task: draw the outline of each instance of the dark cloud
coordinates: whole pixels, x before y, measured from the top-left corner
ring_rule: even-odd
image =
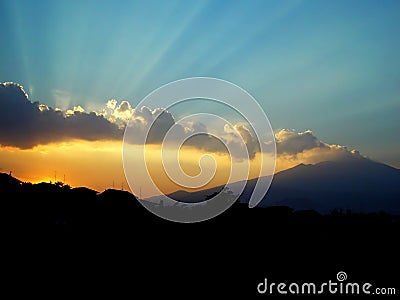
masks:
[[[166,110],[161,108],[151,109],[144,106],[139,109],[132,109],[122,103],[110,114],[113,116],[117,116],[116,112],[123,104],[125,107],[125,112],[129,112],[130,116],[130,120],[127,125],[128,127],[127,134],[125,137],[126,141],[132,144],[142,144],[144,141],[148,144],[161,144],[166,134],[171,127],[175,126],[177,140],[185,136],[185,129],[180,124],[176,124],[173,115]]]
[[[249,158],[252,159],[254,158],[257,152],[260,152],[260,145],[258,139],[253,135],[251,133],[247,128],[241,125],[237,125],[239,126],[235,126],[235,128],[239,133],[242,137],[248,150]]]
[[[222,126],[215,134],[208,134],[210,131],[205,124],[197,121],[189,121],[186,123],[177,123],[172,114],[166,110],[162,108],[151,109],[144,106],[139,109],[126,110],[131,112],[131,118],[127,126],[129,127],[125,137],[126,141],[132,144],[141,144],[144,140],[148,144],[160,144],[164,142],[169,143],[169,142],[181,144],[186,147],[191,147],[208,152],[228,153],[228,147],[232,147],[235,154],[239,153],[239,148],[243,147],[247,147],[250,159],[255,158],[256,153],[260,151],[260,146],[258,141],[246,127],[239,125],[226,132]],[[167,133],[171,128],[173,133],[169,137],[167,142],[163,140]],[[117,107],[117,102],[109,102],[108,107]],[[108,115],[115,116],[115,109]],[[239,135],[243,139],[237,139]]]
[[[293,130],[283,129],[276,133],[276,138],[277,152],[280,154],[289,154],[294,155],[310,149],[328,147],[324,143],[320,142],[313,134],[312,130],[308,130],[304,132],[297,132]]]
[[[28,99],[28,96],[21,85],[14,83],[0,83],[0,145],[5,146],[12,146],[24,149],[28,149],[40,144],[44,144],[61,141],[68,139],[97,140],[106,140],[121,139],[124,130],[95,112],[85,113],[82,108],[78,107],[67,113],[56,109],[50,108],[43,104],[33,103]]]
[[[202,134],[196,135],[187,140],[185,144],[186,146],[190,146],[210,152],[227,153],[229,148],[233,151],[232,155],[238,159],[242,159],[245,157],[236,157],[240,152],[240,148],[246,147],[249,159],[255,159],[256,153],[260,152],[260,144],[257,138],[252,134],[250,130],[243,125],[234,125],[233,128],[228,129],[229,125],[227,125],[217,133],[218,138],[211,134]],[[207,132],[207,127],[201,123],[192,123],[190,129],[191,132]]]
[[[175,125],[180,132],[181,137],[184,132],[183,128],[179,124],[175,124],[175,121],[172,115],[172,114],[165,110],[158,114],[157,109],[153,111],[153,115],[158,115],[153,122],[153,123],[148,133],[146,142],[152,144],[160,144],[162,143],[165,136],[170,128]]]
[[[184,146],[187,146],[196,148],[204,151],[209,152],[228,153],[228,150],[226,145],[219,139],[212,135],[206,134],[198,134],[189,138],[185,141]]]
[[[299,159],[303,162],[312,163],[329,160],[337,160],[345,158],[365,158],[356,150],[350,150],[345,146],[326,143],[321,141],[315,136],[311,130],[308,130],[304,132],[298,132],[294,130],[282,129],[275,133],[277,152],[278,156],[293,159]]]

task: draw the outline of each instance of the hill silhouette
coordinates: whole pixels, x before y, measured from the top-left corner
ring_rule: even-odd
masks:
[[[9,192],[17,190],[21,183],[21,181],[11,176],[11,174],[1,173],[0,174],[0,191],[6,192],[10,191]]]
[[[0,193],[2,209],[5,218],[11,226],[22,227],[29,225],[30,229],[34,225],[43,226],[61,225],[66,226],[89,226],[111,224],[119,224],[126,223],[126,220],[132,222],[131,216],[137,215],[139,210],[143,214],[143,208],[138,202],[136,197],[132,194],[126,191],[108,189],[100,193],[94,190],[84,187],[71,188],[70,186],[59,183],[53,184],[44,182],[36,184],[22,182],[8,174],[0,173]]]

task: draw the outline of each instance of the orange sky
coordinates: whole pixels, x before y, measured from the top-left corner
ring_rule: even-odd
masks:
[[[0,147],[0,171],[8,173],[11,169],[14,176],[22,181],[39,182],[54,182],[55,176],[58,181],[63,181],[65,176],[65,183],[74,187],[85,186],[100,191],[114,187],[119,189],[123,186],[130,191],[124,174],[122,160],[122,142],[112,141],[96,141],[92,142],[77,140],[46,145],[40,145],[28,150],[9,147]],[[164,173],[159,171],[163,169],[161,163],[159,146],[153,146],[146,150],[146,155],[149,171],[153,179],[164,193],[169,193],[182,188],[171,182]],[[200,157],[205,153],[191,148],[184,148],[180,154],[180,160],[183,170],[191,176],[197,175],[200,170],[198,163]],[[231,166],[229,156],[222,154],[213,154],[217,164],[217,171],[215,176],[205,187],[217,186],[226,183]],[[138,195],[142,193],[143,198],[157,194],[158,192],[149,188],[143,179],[146,174],[137,174],[134,180],[133,192]],[[251,177],[257,176],[258,155],[251,163]],[[136,156],[130,163],[133,169],[140,157]],[[233,180],[241,180],[246,178],[246,171],[241,178],[233,178]],[[245,163],[242,162],[244,171]],[[133,149],[138,146],[132,146]]]
[[[140,155],[133,155],[129,162],[129,166],[133,171],[134,176],[132,190],[129,187],[125,177],[122,160],[122,142],[116,141],[89,141],[73,140],[71,141],[37,146],[32,149],[25,150],[9,147],[0,147],[0,171],[8,173],[11,169],[14,176],[23,181],[27,181],[36,183],[54,181],[56,175],[57,181],[63,181],[65,176],[65,183],[73,187],[84,186],[100,191],[113,187],[119,189],[123,187],[144,198],[159,194],[157,190],[149,186],[149,181],[146,181],[147,175],[137,167],[140,163]],[[183,188],[170,181],[163,170],[160,157],[160,146],[146,146],[146,152],[147,166],[152,179],[163,193],[169,193]],[[302,163],[312,163],[332,159],[332,149],[311,149],[295,156],[283,155],[278,156],[275,173]],[[205,152],[184,146],[180,153],[180,161],[182,168],[188,175],[193,176],[200,172],[199,159]],[[207,153],[213,155],[217,165],[217,170],[214,177],[204,188],[222,185],[227,182],[231,166],[230,157],[225,154]],[[250,179],[258,176],[260,160],[259,152],[250,164]],[[232,178],[231,182],[247,179],[247,166],[245,162],[237,163],[244,171]],[[138,146],[130,145],[132,151],[138,151]],[[207,161],[205,167],[210,168],[212,160]],[[263,158],[272,161],[265,154]]]
[[[63,181],[64,173],[66,178],[66,183],[72,186],[86,186],[100,191],[113,186],[113,181],[116,188],[121,188],[122,183],[126,189],[127,185],[124,175],[122,165],[121,156],[122,142],[99,142],[70,141],[61,143],[37,146],[32,149],[26,150],[21,150],[16,148],[4,147],[0,148],[0,167],[2,172],[8,172],[12,170],[14,176],[24,181],[38,182],[45,181],[54,181],[56,171],[57,181]]]

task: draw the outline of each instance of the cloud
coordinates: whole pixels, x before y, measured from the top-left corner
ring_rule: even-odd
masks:
[[[113,110],[115,109],[117,104],[117,100],[113,99],[111,99],[107,101],[106,106],[109,109]]]
[[[234,149],[233,155],[244,152],[237,149],[247,147],[250,159],[253,159],[260,148],[258,141],[248,129],[243,125],[236,125],[231,129],[226,123],[224,127],[209,129],[204,123],[189,121],[185,123],[177,123],[173,115],[166,110],[161,108],[151,109],[147,107],[142,107],[141,109],[131,109],[131,119],[129,123],[129,133],[125,140],[132,144],[140,144],[145,138],[146,133],[148,132],[147,141],[148,144],[161,144],[168,131],[174,126],[174,131],[171,142],[182,143],[186,147],[193,147],[197,149],[209,152],[228,153],[227,148]],[[110,115],[116,117],[115,110]],[[234,157],[242,160],[245,157]],[[242,139],[238,138],[238,134],[242,136]]]
[[[366,158],[355,150],[350,150],[345,146],[325,143],[318,139],[311,130],[309,130],[302,132],[298,132],[294,130],[282,129],[275,133],[277,152],[277,163],[278,169],[283,169],[302,163],[309,164],[313,164],[324,161],[340,160],[350,158]]]
[[[282,129],[275,134],[277,146],[277,152],[283,154],[296,155],[294,154],[300,153],[306,150],[318,148],[323,148],[328,146],[321,142],[312,134],[314,133],[310,130],[303,132],[297,132],[293,130]]]
[[[145,139],[147,144],[160,144],[162,143],[167,132],[174,126],[174,132],[173,141],[180,142],[184,140],[188,135],[191,129],[176,123],[172,114],[163,108],[159,108],[151,109],[145,106],[138,109],[130,109],[126,106],[125,109],[131,111],[131,118],[127,126],[129,126],[129,135],[125,137],[128,143],[135,144],[141,144]],[[118,116],[119,112],[116,115],[115,110],[112,116]]]
[[[123,100],[119,106],[115,108],[113,115],[116,119],[119,119],[123,121],[124,122],[128,122],[130,119],[133,113],[133,110],[129,102]]]
[[[94,112],[85,113],[81,106],[74,107],[73,110],[63,111],[59,109],[54,109],[38,102],[32,103],[28,97],[22,86],[16,83],[8,82],[0,84],[0,145],[5,146],[12,146],[24,149],[28,149],[40,144],[44,144],[61,141],[68,139],[99,140],[106,140],[121,139],[123,131],[120,127]]]
[[[242,137],[248,150],[250,160],[254,158],[257,152],[260,152],[260,145],[258,140],[245,126],[241,125],[236,125],[234,126],[237,131]]]
[[[78,105],[79,106],[74,106],[72,110],[70,109],[66,110],[66,115],[69,116],[74,115],[76,113],[84,113],[85,111],[82,107]],[[40,104],[39,107],[40,110],[40,107],[44,105],[45,106],[44,104]],[[48,111],[49,109],[46,105],[47,109]]]
[[[87,112],[79,104],[71,109],[52,108],[42,103],[30,101],[28,95],[20,84],[10,82],[0,83],[0,145],[17,147],[23,149],[28,149],[40,144],[46,144],[71,139],[79,139],[91,141],[96,140],[122,140],[123,133],[126,125],[131,118],[130,126],[133,134],[128,141],[133,144],[137,144],[143,141],[142,137],[147,133],[151,124],[153,124],[146,141],[151,144],[158,144],[162,142],[166,133],[173,125],[177,126],[179,135],[184,136],[186,128],[176,123],[172,114],[162,108],[150,109],[146,107],[134,110],[128,101],[119,102],[114,99],[108,100],[101,112]],[[54,92],[62,98],[67,95],[60,91]]]
[[[185,146],[193,147],[207,152],[228,153],[227,147],[224,144],[225,140],[222,141],[218,139],[212,135],[204,134],[198,134],[187,139],[184,145]]]
[[[134,109],[133,109],[128,101],[122,101],[118,106],[118,101],[114,99],[109,99],[111,100],[108,100],[105,107],[96,114],[98,114],[106,118],[110,121],[114,123],[116,123],[123,126],[129,121],[132,116],[134,112]]]
[[[246,157],[240,157],[247,151],[249,159],[255,159],[256,153],[260,152],[260,145],[258,140],[246,126],[242,124],[233,125],[233,128],[226,123],[222,128],[213,128],[213,133],[217,137],[207,134],[201,134],[189,139],[185,145],[194,147],[198,149],[204,150],[209,152],[228,153],[228,149],[232,150],[231,154],[237,159],[241,160]],[[190,123],[185,125],[186,131],[191,133],[200,132],[209,132],[207,126],[201,123]],[[243,153],[240,156],[239,153]]]

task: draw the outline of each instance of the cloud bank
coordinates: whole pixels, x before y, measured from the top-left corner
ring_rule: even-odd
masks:
[[[260,150],[260,143],[250,130],[244,124],[237,124],[230,128],[227,124],[222,128],[213,129],[213,133],[220,138],[222,142],[211,135],[200,134],[188,139],[190,135],[202,132],[209,132],[207,125],[197,122],[190,122],[182,124],[177,124],[172,114],[161,108],[152,109],[145,107],[138,109],[133,109],[128,101],[119,102],[114,99],[109,99],[102,110],[95,112],[87,112],[80,106],[76,106],[71,109],[52,108],[38,102],[31,102],[23,87],[16,83],[6,82],[0,84],[0,146],[11,146],[23,149],[28,149],[37,145],[63,141],[70,139],[78,139],[90,141],[101,140],[122,140],[125,126],[130,126],[131,133],[126,141],[132,144],[140,144],[148,131],[147,143],[154,144],[162,143],[166,133],[171,127],[175,125],[177,141],[182,141],[187,139],[184,145],[205,151],[212,152],[227,153],[224,143],[230,147],[246,147],[252,160]],[[284,168],[299,163],[316,163],[321,161],[363,157],[358,151],[350,150],[345,146],[330,144],[320,141],[310,129],[301,133],[294,130],[282,129],[275,132],[277,151],[278,167]],[[237,138],[239,133],[243,140]],[[149,130],[150,124],[154,125]]]
[[[81,106],[76,107],[71,110],[63,111],[59,109],[54,109],[38,102],[32,103],[28,97],[22,86],[16,83],[7,82],[0,84],[0,145],[17,147],[23,149],[28,149],[40,144],[45,144],[62,141],[69,139],[98,140],[112,140],[121,139],[123,131],[118,125],[93,112],[86,113]]]
[[[0,146],[10,146],[22,149],[29,149],[40,145],[72,139],[78,139],[90,141],[99,140],[122,140],[125,127],[129,125],[131,133],[126,141],[132,144],[141,144],[147,134],[147,144],[161,144],[170,127],[175,126],[175,137],[177,142],[185,141],[191,134],[198,134],[187,140],[184,145],[211,152],[217,152],[226,153],[226,147],[218,140],[210,135],[197,133],[209,131],[204,124],[197,122],[177,124],[172,114],[161,108],[152,109],[145,107],[138,109],[133,109],[128,101],[119,102],[114,99],[109,99],[102,110],[94,112],[86,112],[83,107],[78,106],[68,109],[52,108],[42,103],[30,101],[28,95],[20,84],[10,82],[0,83]],[[236,131],[242,135],[245,145],[232,138],[233,134],[224,128],[220,128],[216,135],[221,137],[222,141],[234,147],[248,147],[250,158],[254,158],[259,146],[256,139],[245,126],[235,126]]]

